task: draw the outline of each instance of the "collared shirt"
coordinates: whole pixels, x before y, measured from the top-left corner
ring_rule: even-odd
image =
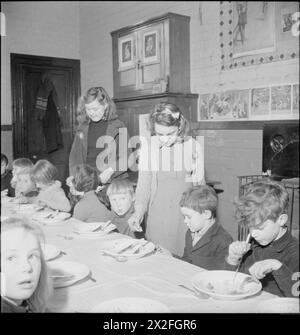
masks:
[[[192,238],[192,244],[194,247],[197,243],[204,235],[209,229],[216,221],[214,221],[210,223],[202,229],[196,232],[192,233],[191,232]]]

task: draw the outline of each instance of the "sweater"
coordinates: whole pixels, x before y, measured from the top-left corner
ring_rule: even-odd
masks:
[[[88,145],[89,123],[83,123],[78,126],[71,149],[69,157],[69,168],[70,176],[74,175],[76,165],[83,164],[87,163]],[[118,171],[118,167],[127,167],[127,159],[129,154],[131,151],[128,147],[126,142],[127,151],[123,150],[119,151],[119,132],[120,128],[126,128],[125,124],[117,118],[112,120],[107,121],[106,134],[99,134],[99,136],[109,136],[111,139],[116,141],[116,152],[117,160],[116,165],[117,169],[114,168],[114,172],[115,171],[108,182],[117,177],[127,172],[127,168],[124,170]],[[115,147],[109,144],[106,153],[107,156],[115,154],[114,149]],[[127,134],[127,138],[129,138],[129,134]]]
[[[269,259],[275,259],[281,262],[282,266],[278,270],[268,273],[265,277],[260,280],[264,290],[278,296],[294,297],[292,289],[298,279],[293,277],[295,273],[299,273],[299,241],[294,237],[290,233],[287,229],[286,233],[277,240],[275,240],[266,246],[263,246],[254,240],[251,245],[251,249],[243,256],[241,264],[240,271],[249,274],[249,268],[256,262]],[[235,270],[237,266],[230,265],[225,260],[225,269],[231,270]]]
[[[10,197],[14,197],[15,195],[15,191],[11,184],[11,181],[13,177],[12,174],[11,170],[6,170],[4,174],[2,175],[1,176],[1,191],[2,191],[7,189],[8,191],[7,195]]]
[[[92,191],[86,192],[81,200],[76,204],[74,208],[73,217],[84,222],[106,222],[110,217],[110,213],[103,203],[100,202],[97,196],[93,190]]]
[[[208,270],[216,270],[223,269],[224,259],[228,252],[228,247],[233,241],[231,235],[216,221],[204,234],[197,243],[193,247],[192,242],[192,235],[190,230],[186,231],[186,236],[184,253],[181,259]]]
[[[53,183],[53,184],[46,189],[40,191],[38,196],[35,199],[35,203],[39,203],[39,201],[40,201],[44,202],[47,206],[55,210],[63,211],[68,213],[71,209],[70,203],[63,190],[61,187],[61,182],[57,180]]]

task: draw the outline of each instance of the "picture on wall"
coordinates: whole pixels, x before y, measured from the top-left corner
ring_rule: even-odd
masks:
[[[251,117],[256,118],[268,118],[269,116],[270,95],[270,91],[269,87],[265,87],[267,88],[258,88],[252,89],[251,94]]]
[[[297,22],[297,16],[294,15],[298,10],[295,3],[293,1],[292,3],[288,2],[285,6],[282,7],[280,12],[281,26],[281,31],[284,33],[291,33],[293,25]]]
[[[265,52],[270,52],[275,50],[275,36],[274,3],[269,1],[257,1],[252,2],[248,1],[235,1],[233,4],[233,58],[248,55],[259,54]]]
[[[156,62],[159,60],[158,43],[158,36],[157,31],[150,31],[152,32],[148,32],[143,35],[143,62],[146,63],[152,62]]]
[[[271,115],[286,115],[291,114],[291,85],[286,85],[284,86],[277,86],[271,87]]]
[[[228,91],[210,94],[206,94],[200,95],[199,104],[200,120],[226,120],[247,119],[249,114],[249,90],[236,90],[232,91]]]
[[[132,35],[131,37],[126,36],[119,39],[119,71],[120,71],[134,67],[134,56],[133,51],[134,53],[133,47],[134,47],[133,43],[133,39]]]

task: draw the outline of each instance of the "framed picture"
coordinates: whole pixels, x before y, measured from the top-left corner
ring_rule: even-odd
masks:
[[[119,66],[118,70],[121,71],[135,67],[134,66],[134,41],[133,36],[127,36],[129,35],[119,38],[118,50],[119,52]]]
[[[154,63],[159,61],[158,40],[158,31],[150,31],[144,34],[143,35],[143,63]]]
[[[297,2],[253,1],[222,1],[220,4],[220,50],[221,70],[229,70],[241,67],[256,65],[285,60],[299,58],[299,39],[295,33],[298,22],[299,5]]]
[[[253,55],[268,52],[273,52],[275,49],[275,7],[273,2],[269,2],[263,1],[259,2],[241,1],[236,1],[233,5],[233,58],[235,58],[247,55]]]

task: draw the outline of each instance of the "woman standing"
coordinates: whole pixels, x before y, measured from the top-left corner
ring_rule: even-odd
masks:
[[[107,184],[113,179],[120,176],[125,177],[127,169],[127,162],[128,150],[119,150],[119,142],[120,128],[127,136],[127,130],[125,124],[117,117],[116,106],[103,87],[91,87],[84,96],[80,98],[78,110],[77,119],[79,124],[75,136],[70,153],[69,160],[69,164],[70,176],[74,175],[76,165],[81,164],[87,164],[92,167],[96,168],[100,171],[99,178],[101,184]],[[126,145],[128,138],[126,135]]]
[[[152,134],[150,141],[142,141],[140,158],[139,163],[139,175],[136,193],[135,212],[131,217],[128,222],[133,230],[140,230],[140,223],[144,215],[148,212],[146,223],[146,238],[166,248],[174,254],[181,256],[183,252],[186,226],[183,223],[183,219],[180,212],[179,203],[183,192],[187,190],[192,184],[204,184],[204,166],[202,149],[199,143],[194,140],[191,136],[187,136],[189,132],[189,124],[178,107],[170,103],[160,103],[154,108],[149,117],[151,134]]]

